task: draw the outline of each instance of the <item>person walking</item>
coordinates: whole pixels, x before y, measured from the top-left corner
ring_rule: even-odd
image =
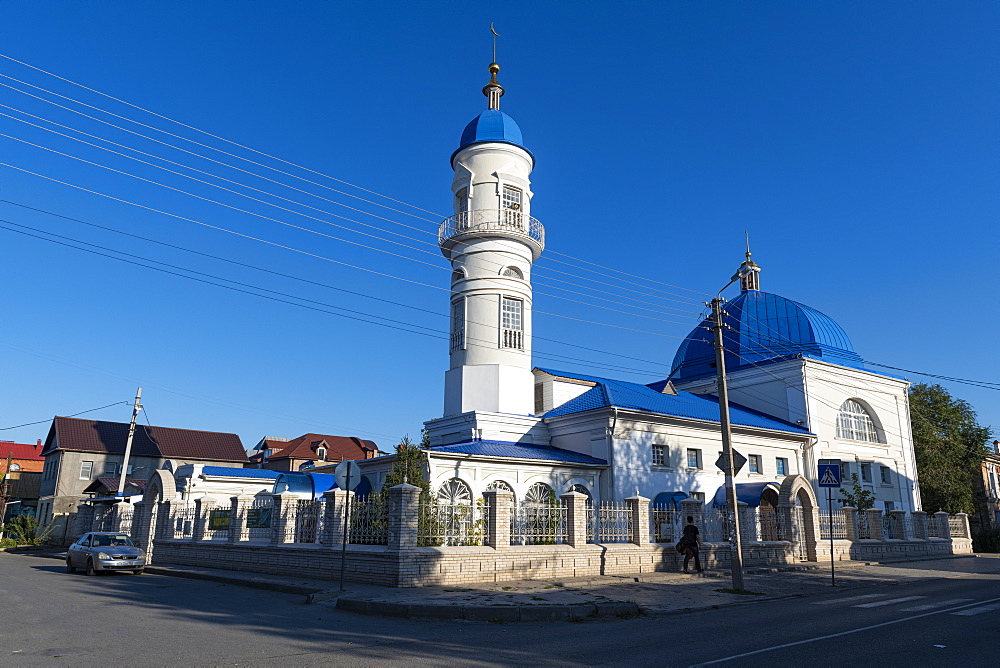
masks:
[[[698,527],[694,524],[692,516],[687,516],[687,525],[683,528],[682,545],[684,552],[683,573],[690,573],[688,566],[691,558],[694,557],[695,568],[698,573],[704,572],[699,557],[700,541],[700,533]]]

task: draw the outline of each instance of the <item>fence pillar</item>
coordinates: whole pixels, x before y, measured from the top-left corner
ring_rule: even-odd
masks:
[[[961,526],[961,536],[956,536],[968,539],[971,538],[971,532],[968,514],[964,513],[958,513],[954,516],[959,519]],[[949,529],[949,537],[950,535],[950,527]]]
[[[421,488],[405,483],[389,488],[389,513],[388,544],[390,550],[403,550],[417,547],[417,539],[419,503]]]
[[[272,509],[270,542],[272,546],[296,541],[296,520],[299,499],[298,495],[282,494],[272,496],[273,502]]]
[[[681,526],[686,525],[688,516],[692,517],[694,524],[698,526],[703,536],[705,532],[705,527],[703,523],[703,514],[704,506],[701,501],[696,499],[687,498],[680,501],[681,511]]]
[[[933,514],[933,531],[930,533],[935,537],[948,540],[950,537],[950,529],[948,519],[948,513],[943,511],[939,511]]]
[[[637,545],[648,545],[650,542],[650,515],[649,511],[650,499],[637,495],[625,499],[625,502],[631,514],[632,533],[631,542]]]
[[[195,515],[192,534],[192,540],[197,541],[205,540],[209,532],[208,528],[210,515],[211,511],[215,508],[216,504],[214,499],[199,498],[195,500]]]
[[[321,537],[321,542],[324,546],[332,548],[343,546],[344,532],[348,530],[349,520],[345,519],[348,497],[353,496],[354,492],[338,489],[331,489],[324,493],[325,504],[324,509],[324,516],[323,533]]]
[[[913,529],[913,539],[919,539],[926,540],[928,537],[928,522],[927,513],[923,511],[912,511],[911,514]]]
[[[909,534],[913,531],[908,532],[906,529],[906,525],[905,518],[906,512],[902,510],[894,510],[887,513],[889,514],[892,530],[892,537],[898,539],[907,540],[913,537]]]
[[[510,547],[511,512],[513,504],[513,494],[506,490],[485,490],[483,495],[487,505],[487,528],[486,543],[495,549]]]
[[[229,543],[237,543],[247,540],[247,511],[254,497],[249,495],[241,495],[231,497],[230,514],[230,522],[228,540]]]
[[[848,540],[853,541],[857,540],[856,508],[848,506],[844,506],[839,509],[844,518],[845,532],[845,538]]]
[[[588,497],[581,493],[571,491],[560,495],[560,499],[566,510],[566,526],[564,544],[576,548],[586,546],[588,536],[588,514],[587,501]]]
[[[159,539],[172,539],[174,536],[174,524],[173,509],[176,504],[174,500],[166,500],[158,503],[157,514],[157,524],[154,535]]]
[[[863,511],[867,515],[869,534],[869,538],[873,540],[883,540],[882,510],[874,508],[870,508]]]

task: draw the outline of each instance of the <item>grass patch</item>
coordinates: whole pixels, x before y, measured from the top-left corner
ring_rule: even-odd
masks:
[[[717,592],[730,594],[754,596],[765,595],[763,592],[756,592],[743,589],[723,588],[714,590]]]

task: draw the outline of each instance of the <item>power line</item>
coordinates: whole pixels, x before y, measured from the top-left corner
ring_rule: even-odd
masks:
[[[121,401],[96,408],[90,409],[69,415],[63,417],[72,417],[118,405],[131,403],[131,401]],[[51,422],[51,418],[43,420],[6,427],[0,428],[0,430],[9,430],[27,426]]]

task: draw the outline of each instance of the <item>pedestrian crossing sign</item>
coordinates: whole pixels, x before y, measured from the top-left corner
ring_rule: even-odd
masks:
[[[841,472],[839,464],[820,464],[818,470],[818,486],[822,488],[824,487],[831,488],[837,488],[841,487]]]

